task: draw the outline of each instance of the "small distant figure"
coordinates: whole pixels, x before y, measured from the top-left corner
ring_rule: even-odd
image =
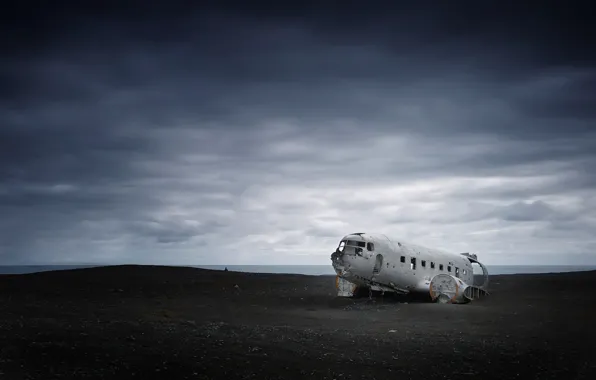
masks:
[[[226,266],[224,270],[224,271],[228,272],[228,268]]]

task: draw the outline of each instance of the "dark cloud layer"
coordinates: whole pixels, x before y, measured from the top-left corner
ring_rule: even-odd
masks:
[[[497,2],[326,2],[204,2],[192,8],[174,3],[107,2],[93,4],[19,3],[1,17],[3,59],[0,64],[0,256],[2,263],[88,262],[215,263],[328,263],[328,254],[343,234],[357,230],[377,231],[454,251],[475,251],[489,263],[596,263],[594,228],[596,224],[596,66],[595,33],[587,1],[513,5]]]

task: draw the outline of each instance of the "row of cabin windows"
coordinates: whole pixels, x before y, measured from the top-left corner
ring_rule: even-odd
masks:
[[[410,261],[410,265],[412,270],[416,270],[416,258],[412,257]],[[406,261],[406,257],[401,255],[400,259],[401,263],[405,263]],[[421,266],[426,269],[426,260],[421,260]],[[455,266],[455,275],[459,277],[459,268]],[[434,262],[430,262],[430,267],[431,269],[435,269],[435,264]],[[439,270],[442,271],[444,270],[444,266],[443,264],[439,264]],[[449,264],[447,267],[447,271],[450,272],[452,271],[452,268]],[[463,272],[464,276],[467,273],[465,268],[464,270],[463,268]]]

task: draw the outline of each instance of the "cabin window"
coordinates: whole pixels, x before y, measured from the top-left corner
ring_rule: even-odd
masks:
[[[367,242],[367,250],[370,251],[374,251],[374,244],[369,242],[368,244]]]
[[[444,269],[444,268],[443,264],[439,264],[439,270],[443,271]]]
[[[435,269],[435,263],[433,262],[430,263],[430,268],[433,269]]]
[[[459,268],[457,267],[455,267],[455,273],[456,277],[459,277]]]
[[[426,267],[426,261],[425,260],[421,260],[421,265],[422,267]]]
[[[466,275],[467,271],[466,273],[466,269],[463,269],[463,274]]]
[[[403,263],[405,263],[406,259],[405,261],[405,256],[401,256],[400,258],[400,262]]]
[[[451,266],[447,266],[447,271],[450,272],[451,272]]]
[[[411,258],[411,268],[412,270],[416,270],[416,258],[412,257],[414,258]]]

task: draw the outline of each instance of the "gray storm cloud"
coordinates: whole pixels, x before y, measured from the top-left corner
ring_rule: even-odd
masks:
[[[545,263],[596,263],[594,228],[596,224],[596,137],[595,133],[596,63],[586,41],[575,38],[585,32],[578,20],[576,29],[552,30],[555,17],[568,21],[574,13],[531,10],[532,22],[524,18],[529,10],[521,9],[510,19],[489,6],[461,9],[469,29],[460,29],[462,20],[437,8],[356,12],[346,7],[343,19],[327,8],[304,19],[272,11],[259,16],[248,10],[226,9],[182,12],[173,8],[130,21],[125,17],[95,18],[46,34],[43,40],[22,40],[31,44],[30,50],[17,50],[3,65],[0,111],[0,260],[3,264],[68,262],[200,264],[326,264],[341,235],[352,232],[373,231],[456,252],[476,252],[488,264]],[[513,26],[529,28],[515,35]]]

